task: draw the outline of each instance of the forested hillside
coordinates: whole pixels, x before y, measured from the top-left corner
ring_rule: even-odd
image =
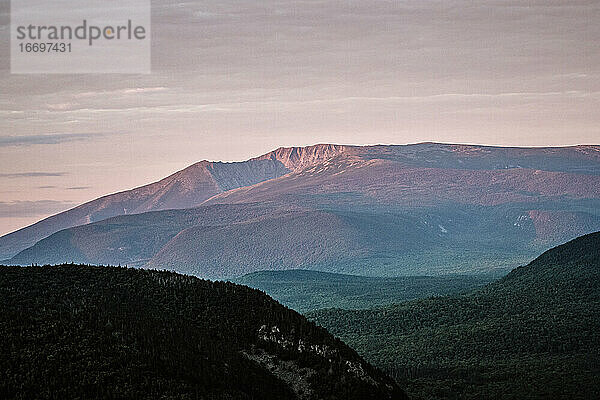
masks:
[[[600,398],[600,264],[600,232],[582,237],[548,251],[526,266],[517,268],[504,278],[481,289],[468,294],[408,302],[393,306],[359,311],[327,310],[311,313],[309,317],[346,341],[370,361],[391,373],[407,390],[410,397],[417,399],[461,399],[494,398],[545,399],[549,398],[580,399]]]
[[[53,267],[0,267],[0,399],[125,398],[142,399],[404,399],[405,395],[391,379],[369,365],[347,346],[297,313],[284,307],[259,291],[230,283],[205,281],[192,277],[165,272],[121,268],[64,265]]]

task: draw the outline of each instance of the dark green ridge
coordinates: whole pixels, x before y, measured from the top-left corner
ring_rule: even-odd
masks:
[[[467,294],[420,300],[374,309],[349,311],[333,309],[308,313],[309,317],[352,346],[369,361],[392,374],[414,399],[476,399],[480,398],[541,399],[555,398],[582,399],[600,398],[600,285],[600,232],[581,237],[546,252],[526,266],[517,268],[500,280]]]
[[[129,398],[212,399],[404,399],[405,395],[393,381],[361,359],[356,352],[299,314],[281,305],[260,291],[227,282],[214,282],[164,271],[71,265],[37,267],[0,267],[0,399]]]

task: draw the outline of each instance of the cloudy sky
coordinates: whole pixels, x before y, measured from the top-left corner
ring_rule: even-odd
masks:
[[[281,146],[297,146],[325,142],[350,144],[403,143],[430,141],[530,146],[600,143],[600,1],[571,0],[488,0],[474,1],[388,0],[329,0],[193,1],[153,0],[152,71],[151,75],[13,75],[9,69],[9,2],[0,2],[0,235],[98,196],[154,181],[199,160],[243,160]]]

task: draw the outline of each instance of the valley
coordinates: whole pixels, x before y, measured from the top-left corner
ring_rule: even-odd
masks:
[[[279,302],[299,312],[304,313],[326,308],[355,309],[364,309],[395,304],[410,300],[465,292],[482,286],[494,280],[493,276],[454,275],[434,277],[422,276],[412,276],[388,278],[359,276],[328,273],[306,270],[285,270],[281,271],[261,271],[248,274],[233,280],[233,282],[264,291]]]
[[[0,361],[0,394],[3,398],[106,397],[154,394],[167,398],[206,395],[216,398],[245,398],[350,399],[395,399],[562,398],[587,399],[599,396],[600,314],[600,231],[548,250],[528,264],[513,270],[505,277],[464,276],[376,278],[301,270],[259,271],[236,279],[236,283],[204,280],[171,272],[132,268],[68,265],[0,268],[0,328],[4,338]],[[305,312],[307,319],[286,306]]]

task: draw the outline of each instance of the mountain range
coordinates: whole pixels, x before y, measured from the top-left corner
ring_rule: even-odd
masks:
[[[539,252],[564,241],[600,229],[600,145],[547,148],[517,148],[423,143],[399,146],[352,146],[325,144],[299,148],[281,148],[245,162],[231,163],[201,161],[158,182],[135,189],[102,197],[0,238],[0,258],[11,264],[55,263],[67,262],[115,264],[160,268],[212,278],[226,278],[266,269],[304,269],[375,276],[426,275],[457,273],[505,273]]]

